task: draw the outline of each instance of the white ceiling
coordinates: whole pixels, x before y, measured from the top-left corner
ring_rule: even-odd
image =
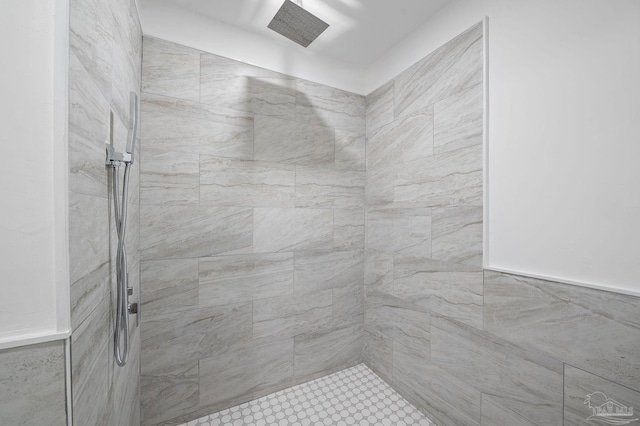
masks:
[[[300,0],[296,2],[331,26],[306,49],[315,54],[364,68],[369,66],[404,38],[423,24],[441,8],[452,0]],[[254,34],[290,44],[292,49],[304,49],[266,27],[285,0],[163,0],[163,2],[229,25]],[[153,10],[158,0],[142,0],[142,15]]]

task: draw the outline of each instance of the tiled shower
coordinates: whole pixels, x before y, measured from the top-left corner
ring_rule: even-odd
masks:
[[[142,34],[134,1],[71,1],[69,99],[69,188],[72,324],[70,359],[72,414],[74,425],[145,425],[212,424],[274,398],[337,379],[369,377],[379,395],[405,397],[408,416],[416,409],[438,425],[583,425],[585,395],[597,388],[628,407],[640,404],[640,320],[637,297],[491,271],[483,269],[484,152],[484,23],[476,24],[365,97]],[[104,170],[105,134],[120,144],[126,134],[129,91],[139,93],[141,117],[138,159],[131,182],[128,248],[132,283],[140,292],[141,312],[139,328],[132,322],[132,360],[122,369],[113,362],[113,293],[115,240],[108,180]],[[33,401],[33,418],[7,418],[15,424],[64,424],[64,349],[59,342],[0,351],[0,375],[12,389],[9,407]]]

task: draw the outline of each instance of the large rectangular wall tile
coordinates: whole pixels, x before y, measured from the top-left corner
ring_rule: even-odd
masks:
[[[434,108],[434,152],[439,153],[474,145],[482,145],[483,129],[483,87],[479,84],[435,103]]]
[[[502,406],[496,399],[489,395],[483,394],[482,397],[482,414],[481,425],[484,426],[507,425],[516,426],[537,426],[533,423],[509,409]]]
[[[296,377],[308,377],[320,372],[329,372],[336,371],[356,365],[362,361],[363,337],[362,323],[335,329],[328,332],[324,332],[300,335],[294,339],[294,368]]]
[[[167,313],[192,309],[198,307],[198,259],[173,259],[171,260],[147,261],[141,262],[141,314],[146,318]]]
[[[365,97],[309,81],[297,79],[296,97],[296,120],[309,124],[316,124],[359,133],[365,133]]]
[[[250,340],[252,332],[252,308],[251,303],[243,303],[216,307],[210,307],[168,314],[144,320],[142,324],[142,373],[146,374],[164,370],[178,363],[183,363],[213,356],[226,350],[233,344],[246,343]]]
[[[447,43],[431,54],[398,75],[394,80],[395,118],[408,114],[432,104],[464,89],[482,83],[483,57],[483,46],[482,42],[483,30],[481,22]]]
[[[74,53],[71,53],[69,59],[69,169],[69,188],[72,192],[104,197],[108,197],[108,177],[104,162],[105,142],[109,140],[109,104],[102,95],[100,91]]]
[[[431,211],[427,209],[388,209],[384,210],[370,210],[367,215],[366,240],[368,249],[372,250],[414,257],[431,257]]]
[[[374,250],[367,250],[365,253],[365,287],[367,294],[372,291],[384,292],[391,293],[393,288],[394,280],[393,276],[394,258],[393,253],[378,252]]]
[[[200,203],[205,204],[212,204],[220,206],[273,207],[294,207],[295,201],[295,179],[296,173],[295,166],[257,161],[246,161],[206,156],[200,156]]]
[[[253,301],[253,338],[270,337],[293,337],[305,333],[330,330],[332,323],[332,294],[331,289],[315,293],[297,294]]]
[[[347,210],[341,209],[333,209],[333,221],[334,227],[333,231],[334,241],[334,250],[347,250],[360,249],[364,248],[365,230],[365,213],[363,209],[351,209]]]
[[[252,251],[252,210],[248,208],[241,208],[206,206],[156,206],[142,205],[141,210],[141,217],[145,218],[141,225],[140,238],[141,256],[143,260],[211,256],[219,254],[247,253]]]
[[[199,378],[198,361],[191,361],[187,363],[176,363],[165,370],[153,373],[148,373],[141,376],[142,425],[147,426],[155,425],[168,420],[184,415],[189,415],[199,407]]]
[[[201,102],[213,105],[218,105],[238,110],[257,114],[291,119],[295,118],[295,79],[286,75],[219,56],[206,53],[202,53],[201,80]]]
[[[461,263],[480,268],[483,263],[483,208],[480,206],[466,207],[433,208],[432,213],[432,258],[439,260],[454,263]]]
[[[200,96],[200,52],[194,49],[163,40],[150,37],[144,37],[143,46],[144,50],[142,68],[142,90],[145,92],[183,99],[198,101]]]
[[[325,169],[310,167],[296,166],[295,183],[296,207],[327,208],[349,209],[360,208],[364,205],[365,189],[365,172],[331,169]]]
[[[62,426],[66,425],[65,385],[64,370],[65,372],[64,345],[62,341],[51,342],[25,346],[0,351],[0,417],[4,425],[41,425]]]
[[[403,396],[416,405],[438,424],[449,425],[479,425],[481,416],[481,393],[463,381],[443,370],[429,360],[429,347],[418,339],[411,339],[404,341],[394,341],[393,350],[393,380],[394,388]]]
[[[640,313],[638,309],[639,297],[630,296],[514,275],[485,271],[485,329],[507,340],[548,353],[558,359],[634,389],[640,392],[640,353],[637,346],[640,341]]]
[[[431,339],[431,358],[434,363],[482,392],[492,395],[505,407],[510,409],[534,423],[548,425],[562,425],[562,363],[547,356],[515,346],[507,342],[498,340],[483,332],[440,318],[432,318]]]
[[[398,206],[441,207],[463,205],[482,205],[483,184],[482,173],[482,146],[478,145],[435,155],[425,160],[412,161],[396,173],[393,185],[393,202]]]
[[[70,297],[71,295],[71,323],[74,330],[86,319],[109,294],[111,278],[111,265],[108,263],[103,263],[99,268],[71,284]]]
[[[394,168],[386,167],[382,165],[375,168],[367,166],[366,189],[366,206],[372,208],[390,207],[394,202],[394,181],[396,172]]]
[[[335,153],[334,129],[321,125],[312,125],[295,121],[260,115],[255,115],[255,150],[254,159],[256,160],[304,165],[321,165],[332,167],[334,163]]]
[[[565,363],[564,378],[564,426],[577,426],[591,423],[614,424],[631,424],[638,420],[639,415],[637,409],[640,403],[640,392],[633,390],[569,365]]]
[[[159,152],[147,151],[140,162],[140,200],[141,204],[165,205],[199,204],[199,155],[177,152]]]
[[[106,198],[71,193],[69,199],[69,221],[72,225],[69,230],[69,245],[70,281],[73,283],[99,269],[109,261],[109,216],[112,212]]]
[[[142,152],[154,151],[167,152],[179,152],[220,156],[232,158],[253,159],[253,117],[247,113],[205,105],[195,102],[148,94],[144,94],[141,103],[141,124]]]
[[[297,252],[295,255],[295,292],[301,294],[334,288],[342,288],[363,285],[364,275],[364,256],[362,251],[333,251],[331,252]]]
[[[393,340],[387,336],[371,333],[365,328],[364,337],[363,360],[374,372],[386,381],[391,383],[393,372]]]
[[[369,292],[366,299],[365,329],[370,333],[392,339],[395,343],[422,347],[424,354],[428,359],[430,344],[430,313],[419,311],[413,305],[386,293],[376,292]]]
[[[333,289],[333,329],[357,324],[363,325],[364,320],[364,287],[361,279],[360,283],[347,287]]]
[[[365,134],[336,129],[335,132],[335,167],[341,169],[364,171],[366,160],[366,141]]]
[[[296,250],[330,250],[333,246],[333,214],[331,209],[288,209],[266,208],[255,208],[253,214],[253,252],[288,252]]]
[[[478,328],[483,328],[483,274],[480,268],[458,264],[450,264],[429,259],[399,258],[394,261],[394,283],[392,294],[401,299],[412,303],[424,310],[449,317]]]
[[[78,424],[103,424],[104,418],[108,415],[109,407],[104,403],[108,401],[108,394],[110,386],[110,362],[112,362],[112,336],[110,332],[110,298],[104,298],[100,304],[84,322],[81,326],[74,330],[71,340],[72,357],[71,371],[74,415],[74,421]]]
[[[368,134],[367,157],[367,167],[397,167],[401,164],[414,160],[429,158],[433,153],[433,111],[430,107],[394,121]]]
[[[209,258],[199,258],[199,294],[200,306],[211,306],[222,305],[286,295],[293,293],[294,258],[292,253],[277,253],[273,254],[257,254],[230,256],[224,256]]]
[[[367,134],[369,134],[380,126],[390,123],[394,118],[394,93],[393,80],[383,85],[367,96],[366,101],[366,128]]]
[[[283,339],[277,340],[270,339],[255,341],[248,345],[224,353],[214,357],[203,359],[199,362],[200,374],[200,405],[227,401],[246,396],[251,399],[250,395],[266,388],[270,388],[287,382],[293,375],[293,339]]]

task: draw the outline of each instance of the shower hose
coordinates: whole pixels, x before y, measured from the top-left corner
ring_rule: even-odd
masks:
[[[114,336],[114,353],[116,361],[119,366],[124,366],[127,362],[129,350],[129,315],[128,297],[130,290],[128,283],[128,268],[125,241],[125,237],[127,214],[129,173],[130,162],[124,162],[124,170],[121,203],[119,199],[119,162],[115,162],[112,168],[115,221],[118,243],[117,247],[116,262],[117,302],[116,322]]]

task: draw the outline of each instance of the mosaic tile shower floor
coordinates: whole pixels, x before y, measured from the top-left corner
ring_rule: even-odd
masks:
[[[283,390],[243,404],[185,423],[179,426],[284,426],[329,425],[342,426],[350,425],[371,426],[375,425],[394,426],[414,425],[425,426],[436,426],[364,364],[360,364],[354,367]]]

